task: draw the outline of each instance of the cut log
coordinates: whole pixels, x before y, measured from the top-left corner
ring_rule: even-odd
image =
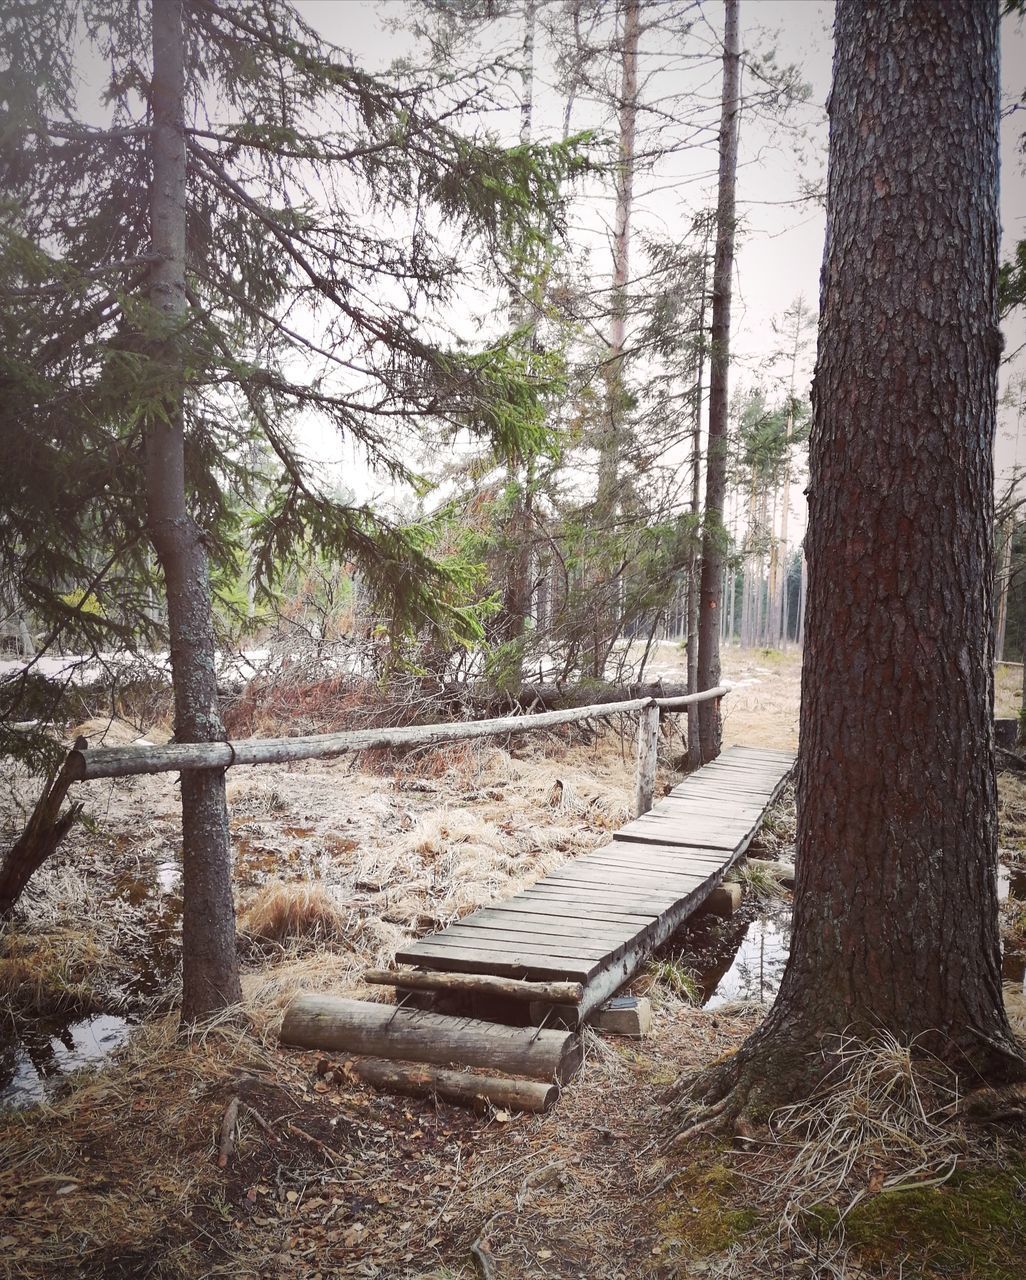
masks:
[[[481,1109],[487,1104],[497,1108],[537,1113],[549,1111],[559,1096],[559,1085],[533,1080],[521,1080],[454,1070],[417,1063],[369,1057],[355,1057],[342,1064],[342,1069],[380,1090],[414,1096],[427,1097],[437,1096],[456,1103]]]
[[[656,782],[660,713],[658,705],[653,702],[643,708],[639,713],[637,748],[635,801],[635,817],[643,815],[652,808]]]
[[[708,896],[702,906],[701,910],[706,913],[726,918],[731,916],[740,908],[743,896],[741,884],[734,882],[720,884]]]
[[[652,1018],[651,1001],[646,997],[623,996],[615,997],[604,1004],[591,1016],[590,1021],[593,1026],[600,1030],[633,1038],[643,1038],[650,1031]]]
[[[384,970],[372,969],[364,973],[364,980],[370,984],[391,986],[395,988],[479,994],[528,1002],[579,1003],[583,996],[583,984],[571,982],[532,982],[481,974],[430,972],[415,970]]]
[[[477,1020],[329,996],[307,995],[296,998],[285,1013],[280,1036],[281,1043],[300,1047],[339,1050],[353,1054],[451,1066],[494,1068],[512,1075],[565,1083],[580,1067],[583,1055],[578,1037],[571,1032],[510,1027]]]

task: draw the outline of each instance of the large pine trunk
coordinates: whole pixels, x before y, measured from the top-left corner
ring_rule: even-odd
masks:
[[[720,621],[726,534],[723,519],[726,489],[728,385],[731,297],[735,234],[735,190],[740,102],[739,0],[726,0],[721,120],[719,139],[719,174],[716,241],[712,288],[709,415],[699,617],[698,680],[699,690],[715,687],[720,681]],[[700,703],[699,725],[702,762],[708,762],[720,753],[721,723],[718,702]]]
[[[1025,1069],[1003,1009],[997,909],[996,797],[992,732],[992,457],[999,344],[996,309],[997,239],[998,0],[838,0],[830,126],[828,221],[810,459],[808,581],[798,793],[797,874],[792,952],[776,1004],[745,1055],[755,1077],[773,1077],[770,1060],[804,1062],[826,1032],[887,1030],[943,1057],[972,1083],[1022,1078]]]
[[[152,414],[145,431],[148,528],[166,581],[177,742],[210,742],[226,737],[218,705],[208,562],[202,532],[187,507],[184,454],[184,372],[180,346],[186,307],[186,155],[184,125],[185,75],[181,0],[153,0],[153,39],[151,232],[154,253],[160,258],[151,275],[150,300],[164,330],[153,351],[166,391],[160,412]],[[191,1022],[241,999],[236,942],[224,773],[210,770],[183,773],[181,783],[183,822],[183,1022]]]

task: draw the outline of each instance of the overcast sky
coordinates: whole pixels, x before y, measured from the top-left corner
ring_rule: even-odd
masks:
[[[734,387],[767,377],[767,363],[780,345],[771,323],[801,293],[815,307],[824,236],[824,212],[819,202],[798,202],[803,182],[826,176],[826,100],[830,85],[833,5],[829,0],[741,0],[742,43],[746,51],[763,54],[774,48],[779,64],[795,63],[812,91],[807,103],[795,109],[787,130],[777,130],[758,118],[742,118],[738,197],[741,230],[736,265],[732,375]],[[401,28],[404,0],[300,0],[305,18],[370,68],[380,68],[415,47]],[[700,152],[682,153],[640,183],[636,228],[671,234],[685,229],[695,211],[713,202],[715,146]],[[712,111],[719,93],[714,66],[691,67],[673,59],[654,32],[642,39],[642,80],[650,72],[646,93],[693,92],[704,94]],[[1016,142],[1026,124],[1021,113],[1004,121],[1002,209],[1006,248],[1026,235],[1026,184]],[[1003,80],[1007,98],[1017,100],[1026,88],[1026,44],[1021,21],[1005,20],[1003,36]],[[536,64],[536,133],[558,136],[563,102],[546,85],[553,76],[541,33]],[[579,211],[579,235],[592,241],[595,274],[609,268],[603,257],[612,202],[598,198]],[[714,54],[724,15],[721,0],[705,0],[694,33],[694,47]],[[999,431],[997,468],[1003,472],[1014,462],[1015,412],[1006,406]],[[489,52],[499,46],[516,48],[517,27],[498,24],[489,30]],[[513,139],[518,124],[513,99],[507,119],[493,121]],[[584,103],[575,110],[575,129],[596,123]],[[1018,463],[1026,466],[1026,423],[1022,426]],[[1021,322],[1009,337],[1009,349],[1022,344]],[[814,353],[810,351],[803,371],[807,387]]]

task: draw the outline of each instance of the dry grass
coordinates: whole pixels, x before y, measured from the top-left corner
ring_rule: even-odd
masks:
[[[209,1025],[184,1044],[177,1038],[175,1017],[142,1027],[106,1070],[70,1078],[64,1095],[51,1105],[11,1116],[4,1125],[4,1159],[0,1167],[0,1208],[15,1211],[16,1230],[4,1241],[7,1274],[143,1274],[141,1260],[151,1254],[158,1264],[153,1274],[169,1277],[196,1275],[195,1227],[189,1223],[196,1206],[209,1198],[211,1179],[210,1161],[221,1113],[241,1074],[279,1068],[251,1038],[226,1025]],[[119,1269],[126,1257],[140,1259],[139,1271]]]
[[[913,1043],[903,1044],[887,1032],[870,1042],[851,1035],[831,1037],[824,1046],[824,1058],[833,1064],[812,1099],[777,1111],[771,1119],[774,1142],[793,1154],[781,1180],[788,1193],[783,1222],[790,1229],[799,1227],[802,1214],[817,1206],[830,1205],[839,1208],[838,1225],[864,1196],[945,1179],[967,1149],[963,1131],[949,1123],[958,1112],[961,1096],[957,1075]]]
[[[321,884],[285,884],[279,880],[264,885],[249,902],[239,918],[239,926],[242,933],[263,942],[283,943],[291,939],[308,939],[316,941],[342,941],[346,936],[351,917],[342,910],[331,893]]]

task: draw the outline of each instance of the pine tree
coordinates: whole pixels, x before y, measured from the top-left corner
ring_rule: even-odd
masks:
[[[0,432],[8,462],[0,480],[0,580],[48,626],[49,638],[93,646],[158,638],[159,624],[147,606],[158,574],[168,594],[178,737],[204,740],[220,735],[206,561],[232,568],[239,539],[233,496],[246,493],[248,442],[261,434],[278,467],[248,534],[264,583],[308,544],[358,567],[365,586],[386,606],[393,634],[432,625],[477,637],[481,629],[463,599],[466,582],[434,561],[428,526],[402,527],[369,508],[336,502],[304,461],[291,424],[315,415],[396,481],[416,485],[411,444],[429,430],[477,432],[507,451],[520,447],[538,391],[500,348],[480,351],[427,336],[458,292],[473,244],[486,262],[551,240],[559,217],[561,182],[580,165],[572,146],[502,148],[470,122],[491,93],[487,77],[401,71],[375,78],[321,39],[284,0],[155,0],[150,8],[131,0],[29,1],[4,14],[0,53],[9,73],[0,140],[6,203],[0,266],[5,341]],[[185,852],[185,1015],[191,1019],[237,996],[222,780],[210,777],[183,785]],[[92,48],[107,69],[100,127],[74,101],[77,62]],[[220,938],[213,959],[195,949],[216,932]]]

